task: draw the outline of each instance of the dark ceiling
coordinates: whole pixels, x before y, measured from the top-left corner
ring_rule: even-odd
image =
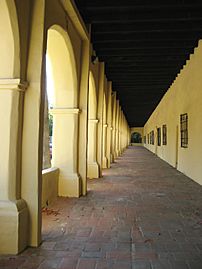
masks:
[[[117,92],[120,103],[130,126],[143,126],[185,63],[189,56],[197,45],[198,41],[202,35],[202,0],[168,0],[166,1],[158,0],[74,0],[86,24],[91,24],[92,28],[92,41],[94,49],[100,61],[104,61],[106,65],[106,73],[108,80],[113,81],[113,89]]]

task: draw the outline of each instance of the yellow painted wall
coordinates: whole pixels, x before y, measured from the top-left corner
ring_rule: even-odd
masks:
[[[146,144],[146,147],[173,166],[176,167],[176,162],[178,160],[177,169],[197,182],[202,184],[202,146],[201,148],[202,122],[201,120],[202,116],[202,41],[199,41],[199,44],[184,67],[176,78],[171,86],[164,96],[159,104],[148,120],[144,127],[144,134],[147,135],[150,131],[154,130],[155,136],[155,141],[154,145],[150,145]],[[188,113],[188,148],[182,148],[180,138],[180,114],[184,113]],[[167,124],[167,145],[156,146],[157,127],[162,127],[163,124]],[[162,137],[162,128],[161,129],[161,139]]]
[[[78,78],[78,98],[76,108],[81,108],[79,127],[83,132],[78,141],[79,145],[82,145],[82,153],[78,149],[79,155],[78,157],[79,161],[79,172],[83,185],[84,192],[85,194],[86,176],[86,162],[85,158],[86,154],[85,131],[87,120],[86,111],[87,103],[86,99],[87,91],[83,85],[88,83],[85,77],[85,69],[88,69],[87,59],[88,55],[86,47],[88,46],[88,35],[82,27],[74,11],[70,1],[62,1],[48,0],[50,1],[34,0],[32,6],[30,20],[28,25],[22,23],[23,27],[20,28],[20,35],[25,37],[26,30],[29,26],[29,39],[22,40],[26,45],[29,40],[28,51],[22,51],[23,56],[26,57],[24,67],[27,61],[27,68],[25,72],[29,85],[25,95],[23,125],[22,158],[22,167],[21,188],[22,197],[28,205],[30,217],[30,226],[28,240],[28,245],[35,246],[39,245],[41,241],[41,214],[40,210],[41,202],[41,190],[42,180],[41,176],[42,166],[41,167],[42,152],[43,106],[43,101],[45,89],[44,62],[46,50],[47,38],[47,31],[52,25],[57,25],[63,28],[67,33],[73,47],[76,65],[76,70]],[[19,17],[23,16],[21,9],[21,1],[17,0],[18,6]],[[84,55],[85,57],[85,68],[83,67]],[[83,97],[83,102],[79,99],[79,95]],[[30,7],[26,5],[25,8],[27,9]],[[66,11],[69,7],[69,12]],[[30,10],[27,10],[28,15]]]
[[[44,169],[42,172],[42,207],[45,207],[55,201],[58,195],[58,185],[59,173],[59,169],[55,168],[50,168],[48,169]]]
[[[62,27],[67,34],[69,39],[70,39],[71,45],[74,55],[76,66],[76,67],[72,67],[76,69],[76,73],[79,80],[80,76],[81,62],[81,51],[82,41],[70,18],[67,15],[64,9],[59,1],[51,0],[49,0],[47,5],[46,6],[45,27],[47,31],[50,28],[54,25],[58,25],[58,26]]]
[[[88,110],[88,88],[89,68],[94,73],[96,86],[96,98],[98,98],[99,80],[99,64],[90,67],[90,37],[72,1],[60,0],[0,0],[1,25],[0,30],[2,38],[0,46],[0,89],[1,93],[0,104],[0,114],[3,126],[0,137],[3,142],[0,159],[0,182],[2,187],[0,193],[0,253],[16,254],[20,252],[27,246],[37,247],[41,242],[41,199],[43,204],[48,199],[55,197],[56,176],[51,173],[43,175],[44,181],[42,177],[43,129],[45,85],[45,57],[47,45],[47,32],[53,25],[62,28],[69,38],[74,52],[77,78],[77,93],[72,107],[64,103],[63,112],[72,111],[78,119],[72,123],[78,135],[78,142],[75,137],[70,140],[75,142],[78,146],[75,165],[79,180],[73,181],[72,185],[81,179],[81,188],[76,185],[78,192],[77,196],[86,194],[87,188],[86,174],[87,168],[87,132],[88,122],[87,118]],[[50,186],[48,191],[45,185]],[[53,181],[48,177],[54,177]],[[63,87],[68,87],[67,83]]]
[[[95,83],[96,95],[96,99],[98,103],[98,97],[99,81],[99,68],[100,66],[98,62],[97,62],[94,64],[93,65],[90,61],[90,72],[92,72],[93,78]]]

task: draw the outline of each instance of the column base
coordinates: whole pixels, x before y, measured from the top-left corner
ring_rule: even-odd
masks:
[[[102,164],[102,168],[105,168],[103,169],[108,168],[108,161],[107,157],[103,157]]]
[[[108,158],[107,168],[109,168],[107,169],[111,168],[111,163]]]
[[[115,158],[119,157],[119,151],[117,149],[115,152]]]
[[[80,176],[76,173],[72,174],[67,174],[65,175],[60,172],[59,181],[59,187],[58,194],[59,196],[68,197],[80,197],[81,193],[81,180]]]
[[[114,159],[114,155],[112,153],[110,156],[110,162],[113,163],[115,158]]]
[[[88,164],[87,177],[90,179],[99,178],[99,167],[97,163],[95,162],[96,163]]]
[[[10,254],[15,255],[19,253],[24,250],[27,246],[28,238],[27,239],[28,231],[28,209],[24,200],[18,200],[16,201],[1,201],[0,204],[0,229],[1,233],[0,240],[0,254]]]

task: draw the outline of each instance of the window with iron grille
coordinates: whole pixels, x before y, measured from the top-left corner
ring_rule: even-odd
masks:
[[[160,146],[161,146],[161,128],[157,128],[157,145]]]
[[[144,136],[144,144],[146,144],[146,136]]]
[[[165,125],[163,125],[162,128],[163,142],[162,140],[163,144],[163,145],[167,145],[167,126]]]
[[[150,144],[150,136],[151,135],[147,134],[147,143]]]
[[[186,112],[185,114],[181,114],[180,117],[180,124],[181,140],[181,147],[186,148],[188,147],[188,115]]]

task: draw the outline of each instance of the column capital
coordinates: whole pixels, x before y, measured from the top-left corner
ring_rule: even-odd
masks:
[[[79,108],[52,108],[49,110],[51,115],[60,114],[79,114],[81,112]]]
[[[89,119],[90,122],[97,124],[99,121],[98,119]]]
[[[29,83],[26,81],[22,81],[18,78],[19,79],[0,79],[0,90],[14,90],[18,91],[25,92],[25,91],[28,87]]]

